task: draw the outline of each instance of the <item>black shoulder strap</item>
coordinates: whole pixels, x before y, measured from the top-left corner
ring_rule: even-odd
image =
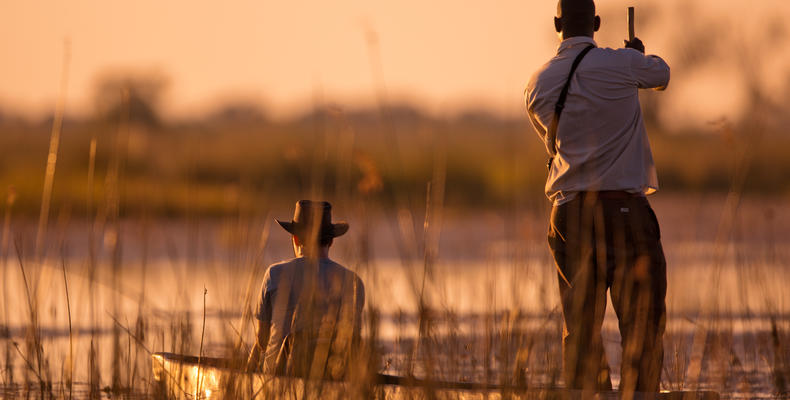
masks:
[[[595,45],[589,45],[578,54],[572,64],[568,77],[555,106],[555,111],[547,135],[546,146],[551,156],[547,165],[550,167],[557,152],[556,145],[556,137],[559,120],[564,107],[572,77],[575,71],[583,58]]]
[[[564,107],[572,77],[574,73],[584,56],[595,46],[591,45],[581,51],[574,60],[572,65],[570,71],[568,78],[561,92],[558,100],[555,106],[555,113],[558,120],[560,116]]]

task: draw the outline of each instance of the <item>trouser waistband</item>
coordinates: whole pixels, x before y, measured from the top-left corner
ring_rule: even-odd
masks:
[[[632,192],[620,190],[607,190],[605,191],[583,191],[578,193],[579,197],[584,197],[593,196],[602,199],[627,199],[645,197],[643,193],[639,192]]]

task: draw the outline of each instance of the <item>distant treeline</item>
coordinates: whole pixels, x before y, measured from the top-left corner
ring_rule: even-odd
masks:
[[[314,110],[287,121],[272,120],[252,106],[229,106],[202,118],[165,123],[151,112],[138,119],[133,112],[108,113],[88,120],[66,119],[63,125],[52,197],[52,210],[68,210],[71,214],[82,215],[110,209],[124,216],[145,213],[153,215],[222,215],[254,211],[264,202],[289,202],[302,197],[321,197],[338,200],[364,198],[386,203],[424,204],[428,184],[444,186],[444,202],[457,207],[507,207],[515,204],[543,202],[546,153],[526,117],[509,119],[474,110],[449,118],[437,118],[407,106],[351,111],[332,108]],[[775,125],[721,125],[707,133],[667,132],[656,124],[648,128],[663,191],[741,191],[782,196],[790,193],[790,137]],[[40,207],[52,120],[32,122],[6,114],[0,118],[0,193],[6,193],[1,209],[13,202],[13,214],[36,216]]]

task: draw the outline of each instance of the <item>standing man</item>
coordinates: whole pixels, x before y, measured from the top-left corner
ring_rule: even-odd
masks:
[[[249,358],[248,368],[270,374],[286,374],[319,379],[323,378],[340,379],[345,376],[352,347],[360,335],[362,311],[365,299],[364,286],[358,275],[330,259],[329,252],[333,239],[346,233],[349,227],[345,222],[332,223],[330,203],[302,200],[296,203],[293,220],[289,221],[276,220],[291,235],[295,258],[271,265],[265,273],[261,296],[256,315],[258,320],[257,339]]]
[[[638,38],[626,42],[624,49],[597,48],[593,37],[601,22],[592,0],[560,0],[554,25],[562,40],[556,55],[532,76],[525,92],[526,106],[532,123],[546,146],[551,157],[545,191],[553,204],[548,239],[557,268],[564,322],[563,343],[563,375],[567,388],[598,391],[613,389],[602,342],[601,331],[609,290],[619,322],[623,351],[620,388],[623,392],[658,392],[663,358],[662,339],[665,325],[666,266],[656,217],[645,196],[658,190],[658,182],[638,98],[638,88],[664,89],[669,81],[669,66],[658,56],[644,54],[644,46]]]

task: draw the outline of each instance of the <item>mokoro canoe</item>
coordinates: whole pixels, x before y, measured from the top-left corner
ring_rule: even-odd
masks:
[[[158,389],[172,398],[206,399],[233,398],[283,398],[292,399],[315,398],[327,399],[338,398],[380,398],[385,399],[442,398],[467,399],[500,398],[503,393],[514,399],[551,399],[566,400],[589,399],[612,400],[616,399],[695,400],[719,400],[719,394],[711,391],[666,391],[658,393],[634,393],[632,397],[616,391],[609,392],[589,393],[559,388],[522,388],[493,384],[479,384],[464,382],[439,382],[382,374],[376,374],[373,385],[359,385],[352,382],[324,381],[313,381],[300,378],[275,376],[245,372],[230,359],[191,356],[160,352],[152,355],[153,378],[158,382]]]

